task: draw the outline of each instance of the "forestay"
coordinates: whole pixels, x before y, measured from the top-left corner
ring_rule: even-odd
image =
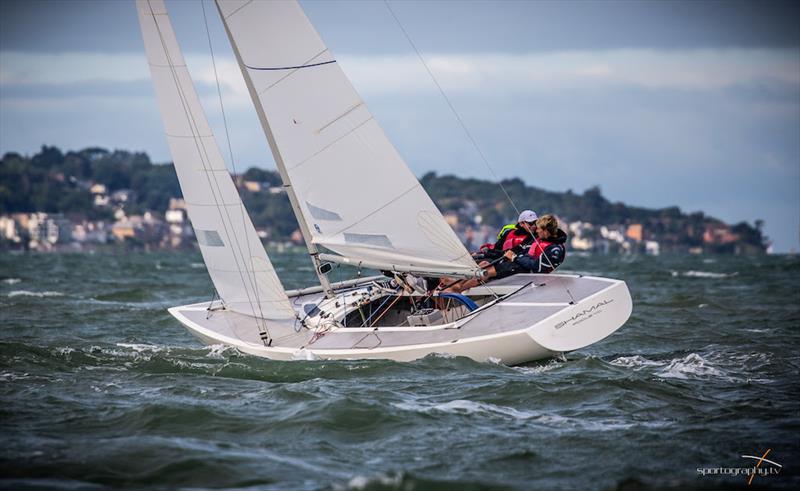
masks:
[[[354,263],[386,264],[426,271],[444,271],[467,274],[478,267],[384,133],[296,2],[277,1],[218,0],[217,4],[278,166],[286,183],[293,188],[295,205],[307,226],[308,240],[341,254]]]
[[[137,7],[147,55],[167,138],[189,215],[203,258],[215,287],[228,309],[249,315],[270,319],[293,318],[295,314],[282,286],[246,212],[221,155],[194,88],[162,0],[137,0]]]

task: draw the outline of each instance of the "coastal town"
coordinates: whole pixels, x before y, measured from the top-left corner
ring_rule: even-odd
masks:
[[[133,250],[162,250],[195,248],[196,244],[173,164],[155,164],[143,153],[92,147],[77,151],[63,152],[55,146],[45,146],[31,157],[9,152],[0,159],[0,250],[63,251],[80,251],[122,248]],[[765,222],[729,224],[700,212],[684,213],[677,207],[650,209],[608,201],[597,186],[579,193],[550,191],[528,185],[517,177],[498,182],[428,172],[418,179],[468,249],[475,250],[485,243],[494,243],[499,228],[515,221],[519,212],[510,203],[557,216],[562,228],[569,236],[568,249],[590,253],[621,254],[761,254],[770,252],[770,240],[761,233]],[[278,172],[253,166],[233,180],[264,245],[284,248],[303,245],[303,240]]]
[[[194,248],[196,243],[183,199],[171,196],[166,210],[148,210],[140,214],[128,213],[128,205],[134,200],[133,191],[124,188],[112,192],[103,184],[90,182],[85,184],[92,197],[92,206],[112,216],[112,219],[92,220],[76,214],[37,212],[22,212],[0,215],[0,249],[44,251],[83,251],[114,247],[123,247],[148,250]],[[742,236],[732,226],[719,222],[706,223],[701,230],[690,230],[691,235],[699,235],[700,240],[693,242],[681,241],[677,234],[659,234],[656,229],[664,229],[664,223],[647,224],[639,223],[595,224],[585,221],[558,217],[568,235],[570,250],[606,254],[613,253],[657,255],[663,252],[699,254],[704,253],[748,253],[769,252],[768,246],[762,249],[742,241]],[[443,215],[469,250],[476,250],[481,244],[494,242],[500,223],[487,224],[474,202],[467,200],[460,209],[444,211]],[[267,246],[282,248],[303,245],[303,239],[298,227],[288,237],[277,233],[269,224],[258,223],[257,234]],[[265,182],[251,181],[238,176],[237,181],[240,192],[255,195],[265,193],[273,196],[285,194],[284,188]]]

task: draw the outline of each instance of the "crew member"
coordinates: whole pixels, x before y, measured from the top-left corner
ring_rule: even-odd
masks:
[[[485,262],[480,265],[487,268],[483,279],[474,278],[460,281],[446,289],[447,292],[459,293],[463,291],[476,286],[480,283],[496,278],[503,278],[519,273],[551,273],[564,261],[566,254],[566,248],[567,234],[559,228],[557,219],[551,215],[545,215],[537,219],[535,227],[536,238],[526,252],[518,253],[513,250],[506,250],[502,260],[493,266]]]
[[[524,210],[519,216],[516,224],[508,224],[501,228],[497,236],[497,240],[494,244],[490,243],[485,244],[476,252],[472,254],[473,258],[477,261],[482,260],[494,261],[502,257],[504,252],[509,250],[513,250],[518,253],[522,251],[534,241],[535,225],[538,216],[533,210]]]

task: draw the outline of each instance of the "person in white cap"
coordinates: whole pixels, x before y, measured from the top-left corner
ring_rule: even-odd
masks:
[[[521,252],[534,241],[535,235],[535,225],[538,218],[537,214],[531,210],[525,210],[520,213],[517,223],[508,224],[501,228],[497,236],[497,240],[494,244],[490,243],[482,245],[478,252],[472,254],[473,258],[478,261],[482,260],[493,261],[501,258],[506,251],[512,250],[517,253]]]

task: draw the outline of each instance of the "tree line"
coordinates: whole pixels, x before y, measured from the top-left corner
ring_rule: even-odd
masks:
[[[77,151],[63,152],[55,146],[44,146],[35,154],[27,157],[17,153],[6,153],[0,162],[0,214],[38,211],[79,215],[92,219],[111,219],[111,210],[94,206],[89,186],[94,183],[104,184],[110,194],[121,189],[133,191],[125,207],[126,214],[135,214],[150,210],[163,212],[167,209],[170,198],[182,196],[173,164],[153,164],[146,153],[92,147]],[[516,215],[503,190],[520,206],[534,208],[539,214],[553,213],[569,221],[579,220],[598,225],[610,225],[640,223],[656,236],[669,236],[686,245],[702,245],[702,236],[707,224],[723,224],[720,220],[707,216],[700,212],[685,214],[677,207],[652,209],[630,206],[620,202],[611,202],[603,196],[599,187],[592,187],[582,193],[549,191],[525,184],[520,178],[502,180],[502,187],[491,181],[428,172],[419,181],[442,211],[460,214],[465,217],[481,216],[484,224],[496,227],[513,220]],[[268,229],[273,238],[287,238],[298,226],[285,193],[250,192],[242,188],[240,192],[256,226]],[[747,244],[761,248],[765,240],[761,233],[762,221],[752,226],[744,221],[730,228]],[[250,168],[240,177],[245,180],[258,182],[265,186],[279,186],[282,182],[277,172],[258,168]]]

